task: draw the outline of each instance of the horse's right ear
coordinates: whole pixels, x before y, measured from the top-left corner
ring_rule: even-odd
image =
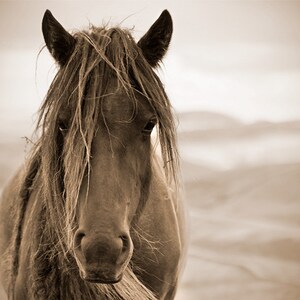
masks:
[[[67,62],[71,55],[73,51],[76,42],[75,38],[64,29],[61,24],[57,21],[49,10],[46,10],[42,22],[42,30],[45,42],[47,47],[49,51],[57,62],[62,66]]]

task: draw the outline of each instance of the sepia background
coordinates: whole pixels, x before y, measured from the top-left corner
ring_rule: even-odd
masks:
[[[174,22],[174,34],[169,52],[159,72],[177,114],[179,122],[178,130],[186,207],[189,215],[189,246],[186,263],[176,300],[251,300],[296,300],[300,298],[300,2],[278,1],[111,1],[0,1],[0,190],[23,160],[29,148],[24,137],[30,137],[38,108],[56,71],[53,60],[45,49],[38,55],[43,46],[41,22],[45,9],[50,9],[56,18],[69,30],[82,29],[90,23],[97,25],[108,23],[133,28],[137,39],[143,35],[165,8],[170,11]],[[0,299],[6,299],[0,291]]]

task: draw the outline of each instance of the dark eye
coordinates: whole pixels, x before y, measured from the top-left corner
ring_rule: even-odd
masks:
[[[61,120],[58,124],[58,127],[61,133],[65,133],[67,131],[67,127],[65,123],[62,121]]]
[[[149,135],[150,135],[157,122],[157,121],[154,117],[153,119],[149,120],[145,126],[142,132],[144,133],[142,134]]]

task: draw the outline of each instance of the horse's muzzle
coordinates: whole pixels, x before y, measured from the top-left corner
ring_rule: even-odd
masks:
[[[83,230],[77,230],[74,239],[74,248],[76,257],[79,262],[80,276],[87,281],[97,283],[115,283],[121,280],[123,273],[131,258],[133,247],[129,234],[123,233],[117,237],[114,237],[110,234],[100,234],[86,235]]]

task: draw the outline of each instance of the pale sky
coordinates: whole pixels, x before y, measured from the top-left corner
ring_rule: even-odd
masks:
[[[198,110],[213,111],[233,116],[247,122],[253,122],[258,120],[281,121],[300,118],[300,2],[278,1],[123,1],[0,1],[0,115],[3,120],[9,119],[30,118],[39,106],[55,71],[53,60],[45,49],[37,61],[37,54],[43,43],[41,28],[41,22],[45,9],[49,9],[67,30],[86,28],[90,22],[96,25],[101,25],[103,21],[117,24],[123,20],[122,26],[135,28],[135,37],[140,38],[157,18],[163,9],[167,8],[173,17],[174,33],[171,46],[160,72],[171,100],[176,110],[181,111]]]

